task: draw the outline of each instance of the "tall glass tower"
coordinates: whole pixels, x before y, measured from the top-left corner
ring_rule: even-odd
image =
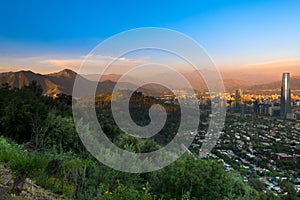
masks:
[[[237,105],[242,105],[243,103],[243,91],[241,89],[237,89],[239,90],[236,90],[235,97],[235,101]]]
[[[283,73],[282,78],[281,95],[281,102],[280,113],[282,117],[286,117],[287,114],[291,113],[291,98],[290,81],[290,73]]]

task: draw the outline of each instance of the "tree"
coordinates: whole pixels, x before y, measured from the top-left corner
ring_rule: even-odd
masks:
[[[59,115],[58,114],[57,116],[55,112],[50,112],[47,117],[45,121],[45,126],[47,127],[47,131],[44,135],[43,138],[43,142],[46,146],[50,148],[55,149],[61,153],[71,151],[76,152],[78,153],[83,151],[83,147],[75,129],[74,123],[72,117],[63,117]]]
[[[21,143],[22,142],[29,142],[33,135],[38,134],[35,133],[37,126],[35,126],[45,119],[47,111],[46,107],[42,100],[43,99],[41,89],[36,83],[37,82],[33,82],[28,86],[26,86],[21,89],[11,89],[7,86],[2,87],[0,93],[7,96],[0,98],[0,111],[1,112],[0,119],[0,127],[3,132],[2,133],[6,136],[16,140]]]
[[[297,200],[298,198],[297,199],[297,194],[295,189],[293,185],[293,184],[290,183],[286,180],[284,180],[279,183],[280,187],[284,190],[283,191],[288,193],[284,198],[284,200]]]
[[[166,199],[170,199],[174,198],[179,199],[188,192],[192,200],[193,198],[200,199],[223,199],[229,196],[242,197],[242,196],[252,192],[251,188],[246,188],[240,177],[231,176],[226,173],[221,163],[211,160],[201,160],[189,155],[185,155],[174,163],[167,167],[159,171],[155,172],[151,179],[151,182],[153,186],[153,192],[158,195],[163,195]]]

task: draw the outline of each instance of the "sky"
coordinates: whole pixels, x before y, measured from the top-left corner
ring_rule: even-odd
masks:
[[[53,72],[65,68],[78,69],[81,62],[93,48],[104,40],[118,33],[131,29],[145,27],[159,27],[171,29],[183,33],[197,41],[205,50],[218,67],[240,67],[257,65],[268,62],[292,62],[299,61],[300,55],[300,1],[296,0],[241,0],[173,1],[67,1],[54,0],[50,1],[24,1],[8,0],[1,1],[0,12],[0,72],[6,71],[31,70],[41,73]],[[102,59],[111,55],[103,55]],[[124,64],[129,60],[124,59]],[[135,58],[139,60],[143,58]]]

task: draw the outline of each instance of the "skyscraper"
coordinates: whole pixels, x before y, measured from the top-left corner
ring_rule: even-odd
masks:
[[[291,113],[291,99],[290,82],[290,73],[283,73],[282,79],[281,94],[281,98],[280,113],[282,117],[285,117],[288,116],[286,115]]]
[[[243,91],[241,89],[237,89],[239,90],[236,90],[235,97],[235,112],[239,113],[244,114],[245,108],[245,104],[243,102]]]
[[[239,90],[236,90],[235,97],[235,101],[236,105],[242,105],[243,103],[243,91],[241,89],[237,89]]]

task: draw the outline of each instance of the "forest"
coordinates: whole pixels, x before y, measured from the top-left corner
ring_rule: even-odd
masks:
[[[117,171],[102,164],[91,155],[84,147],[76,131],[72,115],[72,96],[61,94],[54,98],[42,95],[43,91],[35,81],[21,89],[12,88],[5,84],[0,87],[0,171],[2,176],[5,171],[10,171],[13,179],[4,184],[2,178],[0,183],[1,199],[12,199],[12,197],[23,199],[25,184],[30,179],[39,187],[56,195],[57,199],[85,199],[134,200],[177,199],[181,200],[212,199],[277,199],[273,194],[259,192],[245,182],[239,174],[226,172],[222,163],[212,159],[198,159],[196,155],[185,154],[174,163],[160,170],[148,173],[134,174]],[[113,143],[126,150],[137,152],[150,152],[160,148],[172,138],[172,133],[177,131],[180,113],[177,105],[165,105],[168,113],[167,123],[157,137],[149,139],[141,139],[129,136],[118,128],[111,117],[110,106],[110,94],[102,94],[97,96],[97,114],[99,122],[105,133]],[[145,97],[137,92],[131,102],[132,118],[136,120],[138,124],[145,124],[149,123],[148,108],[155,103],[164,104],[151,97]]]

